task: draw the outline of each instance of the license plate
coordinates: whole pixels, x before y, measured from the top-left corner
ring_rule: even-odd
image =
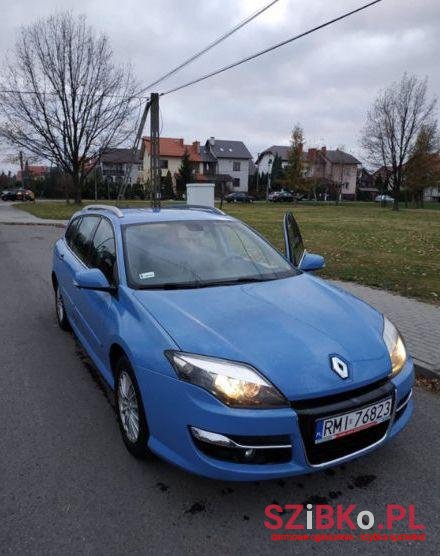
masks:
[[[390,397],[370,405],[351,412],[318,420],[315,429],[315,443],[320,443],[336,439],[337,438],[348,435],[381,423],[389,419],[392,411],[392,398]]]

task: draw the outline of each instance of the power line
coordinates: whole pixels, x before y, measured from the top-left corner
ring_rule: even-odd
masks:
[[[278,2],[280,0],[272,0],[272,1],[244,19],[231,29],[216,39],[201,50],[197,52],[189,58],[159,78],[142,89],[138,94],[142,94],[146,91],[148,91],[158,84],[176,73],[184,67],[188,65],[219,44],[233,34]]]
[[[295,36],[285,40],[265,49],[244,58],[238,61],[213,71],[198,78],[171,89],[161,94],[163,96],[183,89],[197,83],[224,72],[263,55],[315,32],[330,25],[366,9],[382,1],[383,0],[375,0],[371,2],[317,26]]]
[[[50,95],[60,95],[55,91],[33,91],[29,90],[9,89],[0,90],[0,94],[14,94],[37,95],[43,95],[41,96]],[[138,94],[134,95],[129,95],[125,96],[121,95],[101,95],[105,98],[122,99],[128,100],[135,99],[144,100],[148,101],[150,97],[148,96],[141,96]],[[85,96],[79,94],[78,97]]]

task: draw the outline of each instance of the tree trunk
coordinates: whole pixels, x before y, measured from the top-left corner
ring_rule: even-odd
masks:
[[[79,171],[74,170],[73,177],[72,175],[73,181],[73,188],[74,200],[75,204],[81,204],[82,200],[81,193],[81,182],[79,174]]]

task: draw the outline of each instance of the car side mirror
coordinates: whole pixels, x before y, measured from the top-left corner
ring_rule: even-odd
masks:
[[[305,271],[312,271],[321,269],[325,267],[325,258],[320,255],[306,252],[305,251],[299,266],[300,270]]]
[[[116,291],[116,287],[109,284],[107,279],[102,272],[102,271],[96,268],[79,271],[75,273],[74,284],[77,288],[89,290],[101,291],[106,292],[113,293]]]

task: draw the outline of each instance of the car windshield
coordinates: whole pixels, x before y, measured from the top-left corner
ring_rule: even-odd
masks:
[[[189,220],[125,225],[123,229],[124,251],[128,284],[135,289],[167,288],[171,289],[204,287],[271,280],[293,276],[298,273],[284,257],[262,238],[245,225],[238,222],[217,220],[209,220],[193,221]]]

